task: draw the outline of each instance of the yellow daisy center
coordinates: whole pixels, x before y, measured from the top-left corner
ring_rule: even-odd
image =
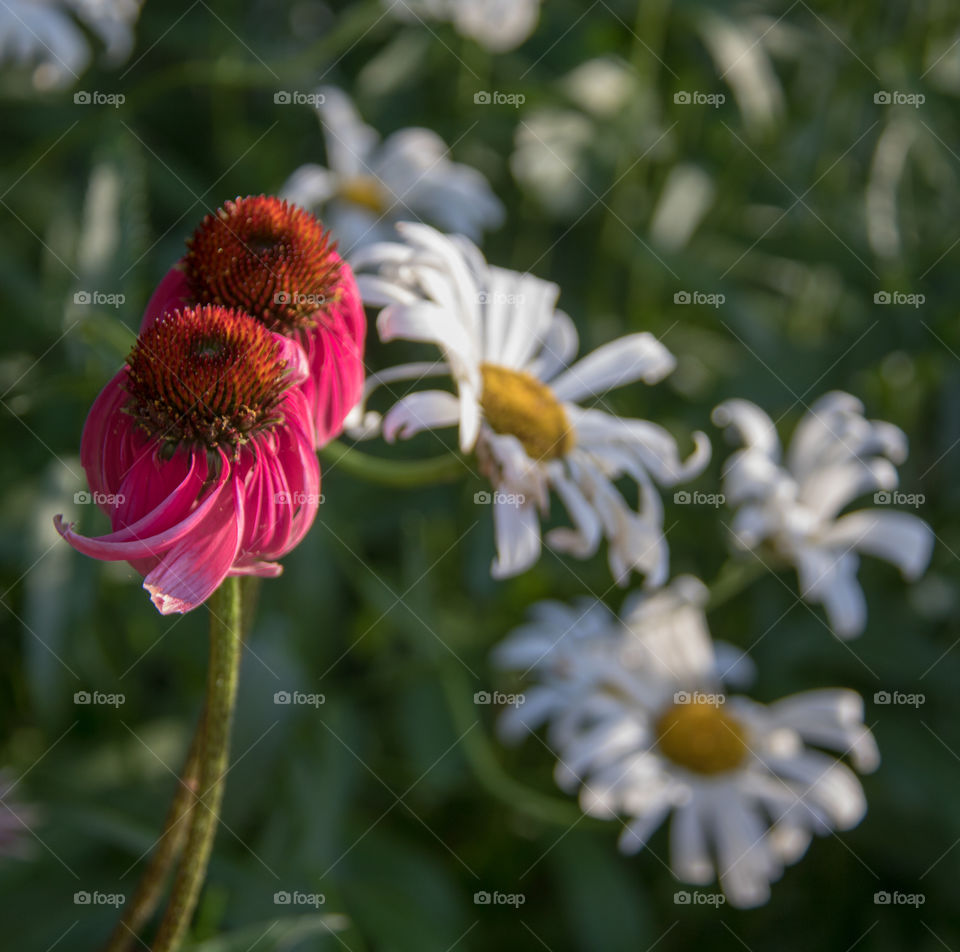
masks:
[[[689,703],[676,703],[664,711],[656,723],[657,745],[661,753],[674,762],[694,772],[706,775],[718,774],[738,767],[747,755],[746,731],[741,723],[723,711],[720,706],[704,701],[693,700]]]
[[[483,386],[480,403],[486,421],[496,433],[512,435],[518,439],[529,456],[536,461],[560,458],[573,448],[575,437],[564,409],[550,388],[529,374],[486,363],[480,366]]]
[[[388,208],[387,196],[384,188],[375,177],[367,175],[358,175],[346,179],[341,182],[337,191],[340,198],[351,203],[365,208],[377,214],[383,214]]]

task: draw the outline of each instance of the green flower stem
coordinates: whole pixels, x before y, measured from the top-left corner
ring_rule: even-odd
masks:
[[[706,611],[710,612],[719,607],[744,590],[767,571],[767,566],[759,559],[753,558],[748,561],[732,560],[725,563],[709,588],[710,593]]]
[[[228,764],[229,744],[237,687],[242,644],[240,578],[227,577],[210,601],[210,656],[206,702],[206,712],[198,779],[198,795],[193,810],[183,855],[173,883],[171,896],[152,947],[153,952],[176,952],[186,932],[196,906],[206,873],[218,823]]]
[[[156,845],[147,867],[130,902],[126,905],[124,913],[114,930],[104,952],[127,952],[154,912],[162,895],[168,874],[186,839],[189,826],[189,819],[197,794],[200,759],[202,751],[205,716],[201,714],[188,755],[166,818],[162,834]]]
[[[333,441],[320,450],[321,460],[329,464],[330,468],[337,467],[352,475],[373,483],[398,488],[411,488],[445,482],[451,482],[463,476],[467,468],[460,457],[453,453],[424,460],[392,460],[372,456],[349,447],[338,441]]]

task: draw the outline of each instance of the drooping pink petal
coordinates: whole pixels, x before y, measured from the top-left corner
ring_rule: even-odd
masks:
[[[158,564],[144,579],[143,587],[150,593],[152,602],[162,614],[183,613],[191,610],[201,604],[217,589],[229,572],[236,558],[244,527],[241,482],[235,473],[222,491],[217,493],[215,501],[195,531],[182,538],[163,556]]]
[[[162,503],[132,525],[105,536],[91,538],[80,535],[58,515],[55,519],[56,530],[77,550],[92,557],[108,561],[144,559],[161,555],[192,533],[202,531],[200,525],[214,506],[231,471],[224,459],[217,481],[196,507],[184,518],[176,518],[195,500],[204,482],[198,475],[199,467],[191,467],[190,473]]]

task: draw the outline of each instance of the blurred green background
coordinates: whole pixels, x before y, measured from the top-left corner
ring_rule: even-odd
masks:
[[[692,488],[715,492],[725,448],[709,424],[709,409],[729,395],[756,400],[788,431],[815,396],[837,387],[861,396],[870,416],[895,421],[912,439],[901,489],[925,496],[919,510],[939,539],[927,577],[909,589],[886,564],[864,561],[871,623],[861,640],[841,644],[794,597],[794,577],[764,578],[709,618],[716,637],[754,648],[760,700],[831,684],[861,691],[885,761],[865,782],[870,812],[856,831],[817,841],[756,912],[675,905],[664,829],[640,857],[617,855],[617,825],[588,820],[552,785],[552,754],[534,739],[507,751],[493,739],[494,709],[473,704],[473,692],[504,687],[486,658],[535,598],[593,593],[619,607],[604,558],[575,564],[546,553],[533,572],[503,584],[490,581],[490,511],[472,504],[478,481],[403,491],[362,483],[334,465],[324,471],[325,504],[307,541],[286,560],[283,578],[264,583],[245,658],[224,816],[194,935],[204,951],[332,948],[421,952],[483,948],[645,950],[717,949],[958,950],[960,719],[957,554],[960,550],[960,330],[958,326],[960,10],[947,0],[880,6],[872,2],[718,3],[547,0],[532,38],[496,58],[442,22],[399,24],[374,3],[145,3],[127,63],[107,68],[99,56],[77,83],[58,91],[36,91],[29,70],[6,65],[0,78],[0,304],[0,481],[0,763],[21,779],[10,803],[31,805],[30,859],[0,859],[3,948],[88,950],[101,946],[117,914],[112,907],[74,905],[74,892],[131,893],[138,858],[155,841],[202,699],[206,656],[205,612],[161,619],[128,567],[85,560],[55,536],[52,515],[67,512],[87,532],[105,531],[105,518],[72,500],[86,485],[77,452],[87,408],[128,351],[145,301],[202,215],[234,195],[276,191],[300,163],[324,161],[322,133],[311,108],[274,104],[274,91],[340,84],[381,132],[422,124],[454,143],[453,158],[481,169],[507,207],[508,223],[483,242],[488,260],[558,281],[586,351],[626,331],[651,330],[678,356],[678,371],[658,388],[635,386],[610,395],[618,411],[659,421],[681,436],[702,427],[715,442],[715,462]],[[712,579],[725,561],[724,510],[679,508],[665,495],[673,569]],[[376,370],[422,352],[369,340],[369,366]],[[373,443],[365,452],[416,457],[438,451],[430,436],[391,450]],[[124,93],[121,107],[75,105],[76,89]],[[275,905],[275,892],[324,893],[322,909]],[[479,88],[524,94],[522,107],[474,104]],[[473,904],[479,890],[525,894],[522,908]],[[920,708],[875,705],[880,690],[924,693]],[[877,890],[925,894],[922,907],[875,905]],[[280,690],[324,693],[319,708],[274,704]],[[119,707],[75,705],[75,691],[123,693]],[[123,306],[74,303],[78,289],[125,296]],[[725,95],[721,105],[675,102],[676,92]],[[724,295],[720,306],[682,304],[682,292]],[[882,92],[924,95],[922,105],[885,104]],[[924,296],[921,304],[877,303],[879,293]],[[603,57],[600,86],[577,68]]]

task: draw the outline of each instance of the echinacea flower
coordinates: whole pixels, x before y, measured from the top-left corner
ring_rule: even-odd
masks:
[[[139,14],[142,0],[48,0],[44,3],[33,0],[5,0],[0,6],[0,61],[21,64],[37,63],[33,76],[34,86],[39,89],[57,88],[75,82],[91,61],[91,51],[87,32],[94,34],[105,46],[105,58],[115,65],[125,60],[134,46],[133,26]],[[82,96],[75,101],[81,104],[90,101]]]
[[[360,396],[364,375],[363,361],[366,327],[364,309],[350,268],[339,256],[329,234],[315,217],[303,209],[270,196],[251,196],[229,201],[213,215],[207,215],[188,243],[188,254],[164,277],[147,306],[143,328],[172,309],[198,303],[241,309],[272,330],[299,342],[306,353],[309,373],[302,385],[315,419],[318,444],[323,445],[339,433],[345,416]]]
[[[327,167],[309,163],[295,170],[281,191],[286,199],[311,209],[321,209],[348,258],[359,246],[391,237],[394,223],[401,219],[421,219],[478,240],[483,231],[501,224],[505,211],[483,175],[472,167],[449,160],[449,148],[434,131],[424,128],[405,128],[393,133],[382,144],[378,132],[363,122],[346,93],[336,87],[320,87],[318,113],[325,135]]]
[[[312,410],[299,385],[309,376],[306,355],[295,341],[276,333],[242,312],[211,305],[168,312],[143,329],[123,368],[106,386],[91,408],[82,437],[81,458],[94,499],[111,519],[113,533],[95,538],[80,536],[58,516],[56,527],[73,547],[92,557],[109,561],[126,560],[145,577],[143,585],[162,614],[189,611],[204,601],[228,575],[278,576],[282,568],[275,562],[298,544],[313,522],[319,503],[319,468],[314,449]]]
[[[732,524],[734,543],[742,550],[755,552],[762,547],[796,567],[803,599],[824,606],[833,631],[847,639],[863,632],[867,614],[863,592],[857,580],[860,551],[893,563],[908,580],[916,579],[924,572],[931,554],[934,533],[922,519],[903,512],[871,508],[840,515],[846,506],[859,496],[876,491],[875,502],[890,503],[890,492],[899,484],[896,466],[907,457],[907,440],[902,430],[887,422],[866,420],[862,403],[852,395],[837,391],[820,397],[797,426],[784,462],[774,423],[760,408],[745,400],[730,400],[716,407],[712,416],[716,424],[731,428],[744,446],[730,457],[724,468],[724,493],[729,504],[739,507]]]
[[[406,243],[375,245],[358,254],[357,269],[378,268],[377,274],[360,274],[358,281],[367,304],[384,306],[376,324],[382,340],[404,339],[436,344],[447,359],[430,372],[451,374],[458,393],[436,390],[415,392],[399,400],[382,419],[385,439],[406,438],[423,430],[459,425],[460,449],[475,452],[482,471],[497,491],[492,498],[498,553],[491,571],[499,578],[520,574],[536,562],[541,552],[540,518],[547,513],[551,489],[560,497],[574,525],[549,531],[547,541],[555,549],[582,559],[592,556],[605,536],[611,573],[623,585],[633,570],[645,574],[649,585],[660,585],[667,575],[668,555],[663,535],[663,510],[655,485],[671,486],[699,474],[711,456],[706,435],[695,432],[693,454],[682,462],[675,440],[665,429],[647,420],[624,419],[581,402],[637,380],[653,385],[673,370],[674,358],[651,333],[635,333],[613,341],[573,364],[579,341],[570,317],[555,308],[559,287],[535,277],[488,265],[477,248],[461,236],[449,237],[421,224],[405,223],[397,226]],[[627,476],[638,487],[639,512],[631,510],[614,481]],[[360,403],[351,415],[348,430],[367,433],[373,420]],[[408,377],[423,377],[423,365],[410,365]],[[404,368],[393,368],[380,376],[402,379]]]
[[[449,21],[460,34],[473,40],[490,52],[501,53],[516,48],[532,34],[537,25],[541,0],[383,0],[383,4],[399,19],[423,23],[425,19]]]
[[[722,693],[724,665],[712,647],[704,621],[692,623],[700,596],[692,579],[672,593],[673,611],[662,599],[663,592],[640,596],[606,640],[617,641],[618,674],[596,680],[566,706],[537,711],[527,730],[547,720],[550,742],[557,756],[556,780],[565,790],[579,789],[580,805],[588,815],[625,822],[618,844],[623,852],[634,853],[644,848],[653,832],[670,816],[670,866],[679,880],[705,886],[717,877],[730,902],[739,907],[759,906],[769,898],[769,885],[804,854],[814,836],[854,827],[867,811],[863,790],[853,771],[825,749],[847,756],[859,771],[873,771],[880,760],[874,738],[863,722],[863,703],[857,693],[844,689],[812,690],[767,705]],[[524,635],[511,637],[496,651],[501,663],[520,668]],[[578,665],[571,641],[565,663],[572,672]],[[516,736],[519,723],[513,712],[507,734]],[[538,679],[547,665],[539,664],[531,670]],[[562,628],[554,636],[566,641]],[[589,654],[584,663],[597,665]]]

